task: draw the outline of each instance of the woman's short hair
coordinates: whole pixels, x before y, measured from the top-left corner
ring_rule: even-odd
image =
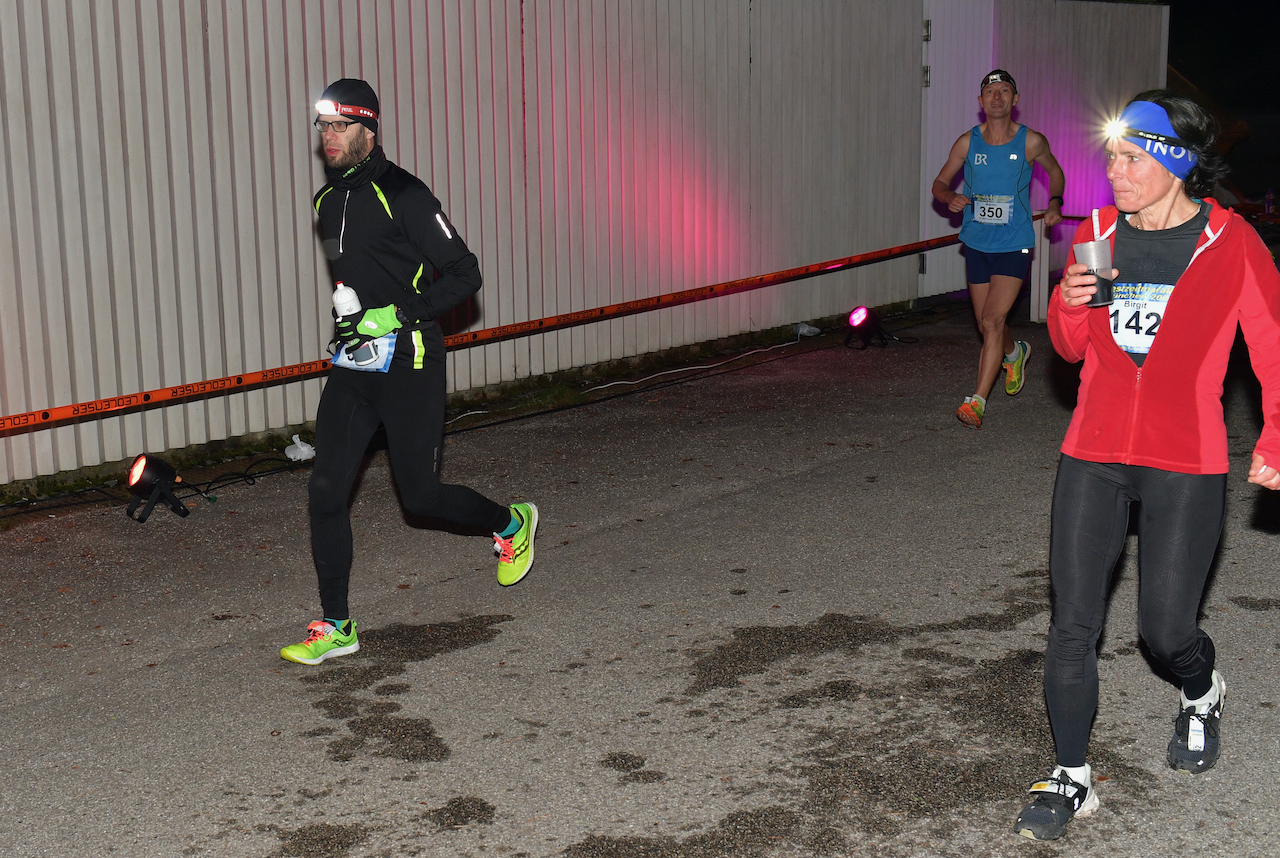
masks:
[[[1184,181],[1185,190],[1190,197],[1201,198],[1212,195],[1216,186],[1225,178],[1229,169],[1224,159],[1214,149],[1219,131],[1219,124],[1212,114],[1196,102],[1166,89],[1152,89],[1139,93],[1130,102],[1141,101],[1155,103],[1165,110],[1173,128],[1178,135],[1198,157],[1198,162]]]

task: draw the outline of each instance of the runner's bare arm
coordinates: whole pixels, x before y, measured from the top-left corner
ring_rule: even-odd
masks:
[[[1051,199],[1044,218],[1045,226],[1053,226],[1062,221],[1061,200],[1065,187],[1065,177],[1061,167],[1051,152],[1049,143],[1043,134],[1028,129],[1026,148],[1026,157],[1043,168],[1048,175]]]
[[[947,161],[935,180],[932,187],[933,196],[948,207],[951,212],[956,213],[962,211],[971,201],[965,196],[951,190],[950,185],[957,174],[963,167],[968,154],[969,142],[969,133],[967,132],[958,138],[951,148]]]

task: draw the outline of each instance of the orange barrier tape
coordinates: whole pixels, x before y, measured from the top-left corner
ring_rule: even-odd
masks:
[[[110,415],[118,412],[131,411],[161,403],[184,400],[212,394],[230,393],[261,385],[295,380],[327,372],[331,361],[319,360],[301,364],[186,384],[139,393],[125,395],[9,416],[0,417],[0,435],[36,429],[67,422]]]
[[[445,347],[450,350],[494,343],[531,335],[762,288],[931,250],[959,243],[957,234],[864,253],[778,272],[580,311],[445,337]],[[0,436],[44,428],[63,423],[95,418],[208,395],[230,393],[262,385],[296,380],[322,374],[330,369],[330,360],[320,360],[294,365],[70,405],[0,417]]]
[[[952,235],[865,253],[768,274],[564,314],[445,337],[446,349],[453,349],[493,343],[529,335],[548,332],[591,322],[600,321],[752,290],[909,255],[958,243],[958,235]]]

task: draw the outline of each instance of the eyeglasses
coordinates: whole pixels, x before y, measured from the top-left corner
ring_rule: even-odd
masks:
[[[317,118],[313,123],[314,127],[323,134],[331,128],[338,133],[344,133],[349,126],[356,123],[352,121],[342,121],[342,120],[330,122]]]

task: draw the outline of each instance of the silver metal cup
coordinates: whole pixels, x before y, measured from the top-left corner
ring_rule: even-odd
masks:
[[[1106,239],[1074,244],[1073,248],[1076,262],[1087,266],[1089,274],[1094,274],[1097,278],[1097,290],[1086,306],[1093,307],[1107,306],[1113,303],[1113,281],[1108,277],[1103,276],[1102,272],[1110,273],[1112,269],[1110,241]]]

